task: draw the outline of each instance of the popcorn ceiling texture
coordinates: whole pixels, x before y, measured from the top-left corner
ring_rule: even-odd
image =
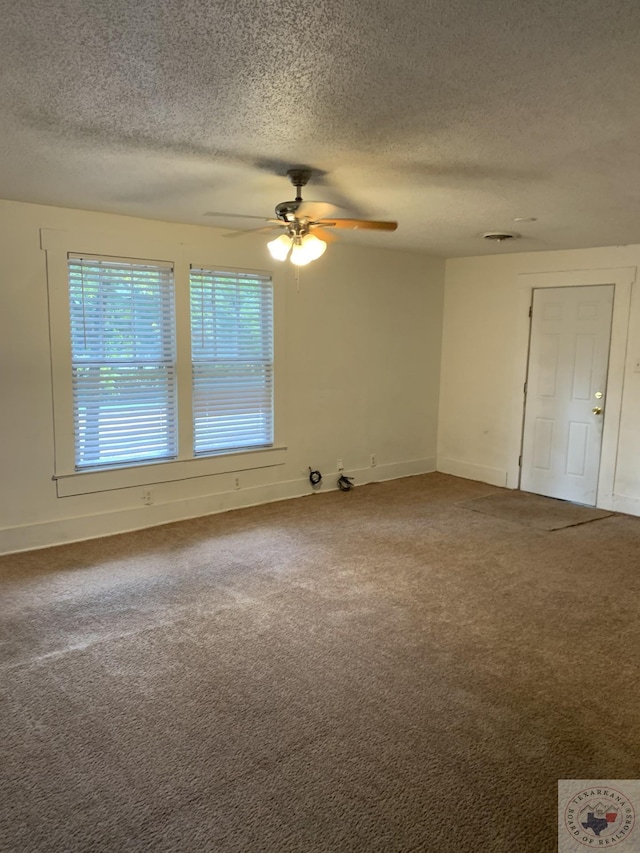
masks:
[[[291,188],[281,176],[290,165],[307,164],[329,173],[307,196],[345,203],[372,216],[397,218],[401,228],[394,234],[356,235],[376,245],[417,249],[448,255],[605,245],[640,241],[640,166],[636,155],[640,113],[635,107],[640,67],[640,4],[618,0],[604,4],[577,0],[518,3],[494,0],[363,2],[219,0],[113,0],[102,2],[47,0],[1,0],[2,46],[0,53],[0,197],[206,224],[203,212],[213,210],[269,216],[277,202],[291,197]],[[512,246],[484,246],[478,232],[513,226],[514,216],[537,216],[538,222],[519,227],[525,238]]]

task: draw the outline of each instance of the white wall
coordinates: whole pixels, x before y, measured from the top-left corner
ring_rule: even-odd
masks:
[[[526,375],[526,336],[522,336],[523,295],[521,274],[578,270],[626,268],[632,278],[640,261],[640,245],[582,250],[498,255],[448,260],[446,266],[438,457],[438,470],[503,486],[516,487],[523,404],[522,384]],[[638,285],[634,283],[628,315],[628,344],[623,368],[615,379],[622,389],[622,404],[617,452],[614,456],[615,475],[611,508],[640,515],[640,373],[633,370],[640,357],[640,304]]]
[[[40,229],[80,230],[95,233],[124,233],[145,240],[181,242],[216,248],[219,265],[241,268],[270,268],[264,236],[225,240],[220,230],[11,202],[0,200],[0,553],[123,531],[248,504],[309,493],[308,465],[322,469],[327,487],[335,487],[337,458],[343,458],[346,470],[359,483],[433,470],[435,465],[444,262],[420,254],[333,244],[322,259],[302,271],[298,292],[291,265],[272,265],[275,287],[285,289],[285,375],[276,378],[285,385],[284,440],[288,449],[286,464],[242,473],[241,490],[233,490],[233,475],[227,474],[153,485],[154,505],[142,506],[140,488],[121,489],[88,495],[58,498],[53,480],[54,454],[45,253],[40,248]],[[377,468],[368,467],[371,453],[377,454]]]

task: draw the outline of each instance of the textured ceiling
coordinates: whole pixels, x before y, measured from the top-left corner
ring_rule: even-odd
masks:
[[[310,165],[326,174],[304,196],[346,204],[353,214],[399,220],[398,232],[347,235],[344,239],[449,256],[640,242],[640,49],[640,2],[595,0],[287,0],[0,0],[0,197],[194,223],[250,227],[256,223],[204,217],[206,210],[271,216],[275,204],[294,195],[283,173],[292,165]],[[478,234],[495,228],[521,231],[524,238],[511,245],[488,245]],[[537,217],[536,223],[514,223],[514,217]]]

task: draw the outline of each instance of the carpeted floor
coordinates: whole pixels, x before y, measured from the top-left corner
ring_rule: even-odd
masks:
[[[439,473],[218,515],[118,537],[0,558],[0,850],[15,853],[157,852],[280,853],[399,851],[546,853],[556,849],[557,778],[631,779],[639,777],[640,519],[617,515],[548,533],[459,507],[459,502],[502,490]]]
[[[499,493],[487,495],[460,502],[461,507],[494,516],[497,518],[550,531],[601,519],[612,514],[611,512],[569,502],[520,491],[501,489]]]

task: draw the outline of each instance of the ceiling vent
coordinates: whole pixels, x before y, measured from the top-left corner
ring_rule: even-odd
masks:
[[[520,238],[520,234],[515,232],[497,231],[489,231],[491,232],[486,232],[481,236],[486,240],[494,242],[501,242]]]

